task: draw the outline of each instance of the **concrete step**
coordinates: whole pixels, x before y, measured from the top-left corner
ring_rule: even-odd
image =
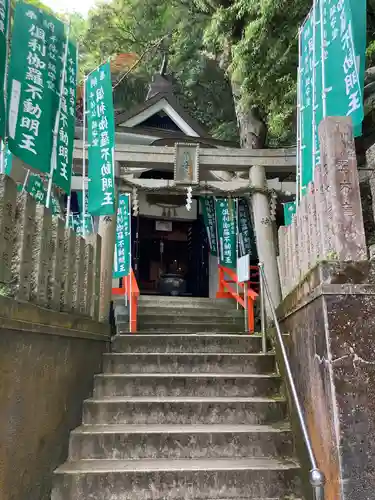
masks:
[[[87,425],[98,424],[180,424],[184,425],[201,424],[245,424],[252,425],[271,424],[285,420],[287,416],[287,407],[286,400],[281,397],[268,398],[264,397],[216,397],[212,398],[208,397],[157,397],[135,397],[131,398],[117,397],[85,400],[83,408],[83,423]]]
[[[261,352],[262,344],[262,339],[260,335],[212,334],[160,334],[156,335],[148,334],[124,334],[115,336],[112,341],[112,351],[117,352],[150,353],[164,353],[168,352],[177,353],[249,353]]]
[[[118,396],[131,397],[145,397],[149,396],[168,397],[249,397],[264,396],[269,397],[279,395],[281,388],[281,378],[276,374],[247,374],[207,373],[201,374],[193,373],[157,374],[140,373],[136,374],[101,374],[95,376],[94,385],[94,398]]]
[[[85,459],[108,459],[135,460],[151,458],[166,459],[202,459],[263,457],[284,457],[293,455],[293,441],[290,426],[284,422],[273,426],[237,425],[111,425],[100,425],[82,426],[71,433],[70,443],[69,460],[74,461]]]
[[[95,500],[179,500],[190,498],[202,500],[209,498],[226,498],[231,499],[244,498],[285,496],[298,491],[299,485],[298,475],[299,467],[294,461],[273,459],[247,458],[248,459],[196,460],[118,460],[83,460],[75,462],[68,462],[56,470],[51,500],[86,500],[95,498]]]
[[[166,306],[173,305],[178,308],[195,306],[193,307],[204,307],[236,309],[236,301],[233,299],[216,299],[197,297],[181,297],[148,295],[141,295],[138,300],[139,306]]]
[[[104,354],[104,373],[219,373],[271,373],[275,371],[275,357],[273,353],[262,354],[258,353],[220,354],[198,353],[112,353],[108,354]]]
[[[243,317],[244,311],[242,308],[238,309],[234,308],[218,307],[201,307],[193,306],[189,307],[185,306],[180,308],[171,306],[163,307],[164,306],[155,307],[138,305],[138,316],[142,317],[146,315],[166,315],[178,317],[192,316],[199,317],[211,316],[218,317]]]
[[[222,333],[232,333],[237,334],[244,330],[243,322],[235,323],[231,321],[224,321],[208,323],[204,322],[190,322],[190,320],[180,321],[176,323],[167,321],[160,322],[156,321],[150,323],[144,324],[140,318],[139,329],[141,331],[157,334],[164,333]],[[116,323],[117,329],[117,333],[121,334],[127,331],[124,327],[128,328],[128,322],[124,323],[118,322]]]
[[[231,316],[227,315],[223,316],[212,315],[196,315],[192,312],[191,316],[183,315],[184,316],[165,313],[155,315],[147,314],[139,315],[138,320],[141,330],[143,325],[145,326],[156,325],[162,325],[162,329],[164,325],[179,324],[181,323],[190,325],[201,324],[207,324],[214,325],[219,324],[230,325],[234,324],[240,326],[240,330],[244,328],[244,316]]]

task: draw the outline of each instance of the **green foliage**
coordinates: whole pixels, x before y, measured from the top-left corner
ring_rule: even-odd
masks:
[[[250,111],[255,108],[268,129],[267,143],[271,146],[295,144],[296,88],[296,79],[298,60],[298,29],[312,5],[312,0],[111,0],[94,7],[86,20],[75,13],[72,18],[72,32],[79,42],[82,75],[110,56],[123,53],[135,53],[143,59],[132,72],[116,87],[115,98],[117,108],[127,109],[137,103],[144,101],[148,85],[160,65],[163,47],[169,50],[169,71],[173,73],[175,81],[175,93],[181,102],[196,119],[202,122],[213,136],[221,139],[236,140],[238,136],[237,125],[234,109],[245,111],[251,122]],[[375,0],[368,0],[368,35],[367,66],[375,66]],[[235,91],[235,101],[231,91]]]
[[[229,80],[224,73],[205,51],[203,37],[207,19],[204,14],[192,10],[193,5],[187,0],[186,3],[176,0],[113,0],[109,3],[100,4],[90,11],[87,21],[77,18],[72,19],[72,25],[76,30],[80,40],[80,59],[82,76],[108,57],[124,53],[135,53],[139,56],[144,55],[143,59],[115,90],[115,104],[117,108],[126,109],[145,100],[149,83],[161,64],[163,48],[167,48],[169,55],[168,71],[173,74],[175,94],[193,117],[205,125],[209,133],[220,139],[236,140],[237,136],[236,122]]]

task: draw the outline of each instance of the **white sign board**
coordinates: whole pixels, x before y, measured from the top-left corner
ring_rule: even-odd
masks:
[[[156,231],[172,232],[172,221],[156,221],[155,226]]]
[[[250,255],[248,254],[246,255],[238,258],[237,261],[237,278],[240,283],[246,282],[250,280]]]

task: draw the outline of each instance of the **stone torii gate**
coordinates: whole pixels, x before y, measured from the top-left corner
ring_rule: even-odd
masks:
[[[250,199],[253,214],[259,260],[264,263],[264,269],[275,306],[281,302],[281,291],[278,267],[276,238],[271,217],[269,199],[272,192],[295,192],[295,182],[281,182],[272,178],[280,176],[295,176],[296,168],[296,153],[295,148],[254,150],[227,148],[198,148],[199,176],[201,180],[194,187],[193,195],[206,194],[244,196]],[[186,192],[186,188],[171,180],[140,179],[136,176],[146,170],[155,170],[169,172],[174,171],[176,148],[169,146],[153,146],[117,144],[115,154],[115,167],[116,184],[120,192],[129,192],[135,187],[141,190],[156,191],[160,194]],[[102,275],[102,290],[110,290],[108,283],[112,280],[113,253],[115,233],[115,217],[101,217],[99,225],[99,233],[102,237],[102,270],[107,269]],[[230,181],[208,180],[216,172],[232,173]],[[74,160],[82,160],[82,141],[75,141]],[[103,304],[109,304],[110,297],[102,297]],[[105,310],[101,309],[101,314],[105,314]]]

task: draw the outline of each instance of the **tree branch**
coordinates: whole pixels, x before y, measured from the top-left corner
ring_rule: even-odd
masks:
[[[161,44],[165,39],[171,35],[171,33],[168,33],[146,48],[138,59],[125,73],[116,83],[113,87],[113,90],[117,88],[117,87],[140,63],[149,52],[154,49],[161,45]]]

